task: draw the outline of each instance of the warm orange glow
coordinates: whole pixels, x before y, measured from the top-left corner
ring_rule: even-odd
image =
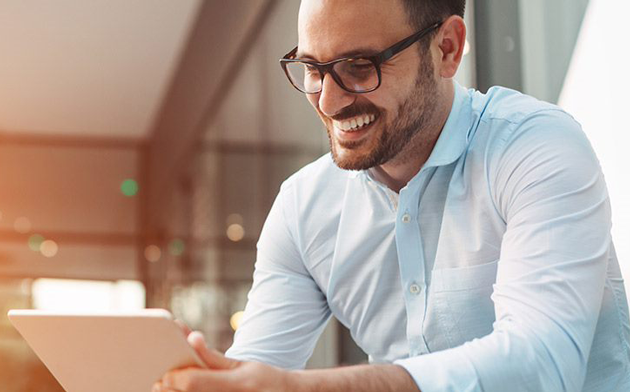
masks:
[[[236,331],[240,325],[243,317],[244,313],[243,311],[238,311],[231,316],[230,320],[230,324],[233,330]]]
[[[244,237],[245,232],[243,226],[235,223],[228,226],[226,233],[227,236],[231,241],[236,242],[241,241]]]
[[[31,222],[28,218],[24,217],[18,217],[14,222],[14,228],[17,232],[21,234],[25,234],[29,232],[31,230],[32,226]]]
[[[150,245],[145,248],[144,255],[146,260],[150,262],[156,262],[160,260],[161,256],[161,250],[158,246],[154,245]]]
[[[57,244],[55,241],[51,240],[46,240],[41,243],[41,244],[39,248],[40,253],[44,256],[50,258],[51,258],[57,255],[59,249]]]

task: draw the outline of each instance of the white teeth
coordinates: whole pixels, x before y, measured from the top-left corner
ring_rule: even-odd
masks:
[[[357,117],[350,120],[341,122],[339,121],[333,120],[333,124],[335,127],[344,131],[353,131],[357,130],[362,127],[366,126],[375,120],[375,115],[365,115],[363,116]]]

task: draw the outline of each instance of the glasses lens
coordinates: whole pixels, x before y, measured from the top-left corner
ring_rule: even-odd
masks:
[[[309,64],[300,62],[292,62],[286,64],[287,73],[292,83],[300,90],[306,93],[316,93],[320,91],[322,78],[320,73],[317,68]]]
[[[333,67],[335,72],[339,77],[343,83],[345,88],[354,92],[364,92],[373,90],[379,85],[379,78],[377,70],[374,64],[371,60],[357,58],[359,59],[351,59],[337,63]]]

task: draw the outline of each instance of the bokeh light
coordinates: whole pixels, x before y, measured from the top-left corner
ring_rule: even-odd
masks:
[[[169,253],[174,256],[181,256],[185,251],[185,244],[183,240],[179,239],[175,239],[170,242],[168,249],[169,249]]]
[[[161,257],[161,250],[158,246],[154,245],[149,245],[145,248],[144,253],[144,255],[146,260],[153,263],[159,261]]]
[[[41,248],[42,243],[46,240],[45,239],[42,235],[36,234],[34,234],[29,237],[28,241],[28,245],[31,250],[35,252],[39,252]]]
[[[243,311],[238,311],[231,316],[230,320],[230,324],[233,330],[236,331],[240,325],[243,317],[244,313]]]
[[[18,217],[14,222],[14,230],[21,234],[25,234],[29,232],[31,230],[32,226],[31,222],[28,218],[24,217]]]
[[[133,179],[125,179],[121,184],[120,188],[122,193],[126,196],[128,197],[132,197],[136,195],[138,193],[139,187],[138,182]]]
[[[244,238],[245,232],[244,227],[239,224],[235,223],[230,225],[229,225],[227,229],[226,234],[229,240],[236,242],[240,241]]]
[[[51,258],[57,255],[59,248],[56,242],[52,240],[45,240],[41,243],[39,251],[42,255],[46,257]]]

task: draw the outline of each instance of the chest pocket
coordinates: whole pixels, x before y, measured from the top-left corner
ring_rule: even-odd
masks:
[[[431,283],[427,300],[427,309],[423,327],[424,338],[430,351],[437,351],[458,346],[475,338],[480,338],[492,332],[492,325],[495,320],[494,305],[491,298],[496,277],[498,260],[488,263],[467,267],[439,269],[433,271]]]

